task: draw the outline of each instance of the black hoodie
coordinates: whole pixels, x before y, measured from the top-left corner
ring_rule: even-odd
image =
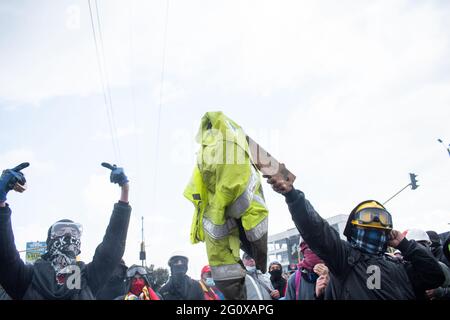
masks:
[[[204,294],[202,289],[200,285],[197,281],[193,280],[187,275],[177,277],[171,276],[168,282],[161,288],[159,292],[164,300],[204,300]]]

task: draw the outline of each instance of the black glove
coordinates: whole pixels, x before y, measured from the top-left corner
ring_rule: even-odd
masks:
[[[124,172],[123,168],[119,168],[115,165],[112,165],[108,163],[103,162],[101,165],[106,168],[112,170],[110,177],[111,184],[112,183],[116,183],[120,185],[118,186],[122,186],[130,181],[128,179]]]
[[[19,165],[12,169],[8,169],[3,171],[0,177],[0,201],[2,202],[6,201],[6,197],[7,193],[15,187],[16,183],[18,183],[21,185],[26,185],[26,180],[24,176],[20,171],[26,168],[31,164],[26,162]]]

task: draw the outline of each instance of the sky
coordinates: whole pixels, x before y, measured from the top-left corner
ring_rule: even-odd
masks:
[[[9,192],[8,201],[13,211],[12,221],[18,250],[23,250],[27,241],[45,240],[48,227],[59,219],[68,218],[84,224],[81,259],[88,263],[102,239],[114,204],[120,196],[119,186],[109,183],[109,171],[99,165],[105,161],[124,167],[130,181],[130,203],[133,208],[124,258],[127,264],[139,263],[140,225],[143,215],[148,264],[164,268],[173,252],[182,251],[190,257],[189,274],[196,279],[207,262],[204,244],[190,245],[189,234],[194,208],[182,195],[192,173],[198,148],[194,138],[201,118],[208,111],[222,111],[243,127],[245,131],[297,175],[295,187],[303,191],[318,212],[325,218],[340,214],[348,214],[357,203],[367,199],[384,201],[409,183],[409,172],[417,173],[420,187],[415,190],[407,189],[387,204],[397,230],[416,228],[442,232],[450,230],[450,157],[438,139],[450,143],[450,3],[446,1],[367,0],[355,1],[267,1],[97,0],[103,42],[95,24],[101,72],[99,68],[91,22],[88,1],[0,0],[0,169],[7,169],[27,160],[32,165],[24,170],[29,188],[24,194]],[[263,184],[269,213],[269,235],[294,227],[284,199]],[[112,110],[105,105],[103,86],[108,81]],[[110,120],[115,129],[111,135]],[[95,1],[91,1],[95,17]]]

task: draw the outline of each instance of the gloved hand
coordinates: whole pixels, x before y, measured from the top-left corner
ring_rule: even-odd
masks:
[[[12,169],[8,169],[3,171],[0,177],[0,202],[6,201],[6,196],[9,191],[13,189],[18,192],[23,192],[26,188],[26,180],[24,176],[20,171],[26,168],[31,164],[26,162],[19,165]]]
[[[110,177],[111,184],[112,183],[116,183],[120,185],[121,187],[130,181],[128,179],[124,172],[123,168],[120,168],[115,165],[112,165],[108,163],[103,162],[101,165],[106,168],[112,170]]]

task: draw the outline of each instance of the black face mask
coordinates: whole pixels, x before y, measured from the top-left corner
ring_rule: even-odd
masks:
[[[282,275],[282,270],[277,270],[279,269],[270,271],[270,273],[271,275],[274,280],[278,280],[281,279]]]

